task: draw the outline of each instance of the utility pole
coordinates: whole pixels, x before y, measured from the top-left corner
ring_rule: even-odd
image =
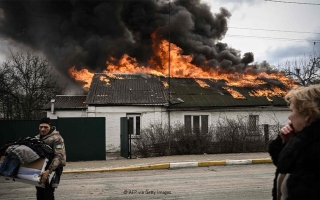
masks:
[[[169,2],[169,31],[168,44],[169,42],[168,51],[169,55],[168,56],[168,85],[169,83],[168,90],[168,109],[168,123],[169,141],[168,147],[169,149],[169,153],[171,154],[171,121],[171,115],[170,111],[171,107],[171,78],[170,59],[170,46],[171,28],[170,20],[171,10],[171,4],[170,0],[168,0]]]

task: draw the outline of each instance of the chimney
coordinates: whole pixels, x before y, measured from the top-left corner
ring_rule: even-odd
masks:
[[[51,99],[51,113],[54,114],[54,105],[55,99]]]

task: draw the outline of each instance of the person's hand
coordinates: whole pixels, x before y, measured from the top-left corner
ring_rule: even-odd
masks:
[[[294,129],[291,123],[289,123],[289,124],[283,127],[280,131],[280,133],[279,133],[282,140],[282,143],[285,143],[290,140],[290,139],[293,135],[294,133]]]
[[[50,171],[48,170],[45,171],[40,174],[40,184],[45,185],[47,181],[47,179],[49,175]]]

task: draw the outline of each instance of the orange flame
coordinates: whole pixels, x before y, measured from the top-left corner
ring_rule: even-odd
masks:
[[[162,83],[164,86],[164,87],[168,88],[169,86],[169,85],[166,81],[162,81]]]
[[[94,73],[89,72],[89,70],[85,69],[78,71],[74,68],[76,67],[74,66],[70,68],[69,67],[68,73],[69,71],[69,75],[77,81],[82,82],[83,82],[86,84],[82,87],[87,91],[90,87],[91,83]]]
[[[196,82],[202,87],[210,87],[208,84],[201,80],[199,80],[195,79]]]
[[[236,73],[232,74],[224,73],[218,67],[215,69],[210,68],[205,70],[191,63],[193,57],[189,55],[182,55],[182,49],[175,45],[165,40],[157,41],[156,34],[152,34],[154,56],[149,61],[147,65],[153,68],[140,65],[136,59],[126,54],[119,60],[112,58],[106,62],[107,67],[104,73],[111,78],[111,74],[120,73],[144,73],[166,77],[170,75],[170,77],[180,77],[195,78],[198,83],[201,87],[209,87],[209,85],[197,78],[205,78],[214,81],[225,81],[226,86],[245,87],[256,87],[267,83],[262,79],[274,79],[280,81],[288,88],[293,88],[295,84],[293,80],[280,73],[267,74],[266,72],[261,72],[255,75],[249,73],[250,67],[242,73]],[[75,70],[75,66],[69,69],[69,75],[78,81],[85,82],[84,88],[86,89],[90,88],[91,80],[94,74],[85,69],[78,71]],[[264,91],[256,90],[251,92],[250,95],[259,96],[283,96],[286,92],[278,88],[271,91],[268,90]],[[235,98],[245,98],[240,94],[234,94],[237,93],[230,88],[227,89],[230,93],[233,92]],[[170,60],[169,57],[169,44],[170,46]]]
[[[100,81],[102,81],[106,82],[107,85],[110,85],[110,79],[107,78],[103,76],[100,76],[99,80],[100,78]]]
[[[286,95],[287,91],[285,91],[275,86],[272,86],[271,90],[265,89],[260,89],[254,90],[249,93],[250,96],[265,96],[268,100],[269,101],[273,101],[269,98],[267,97],[272,96],[282,97]]]
[[[235,90],[231,88],[227,87],[222,87],[225,89],[235,98],[238,99],[246,99],[242,94]]]

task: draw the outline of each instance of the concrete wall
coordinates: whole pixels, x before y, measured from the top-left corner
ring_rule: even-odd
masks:
[[[50,112],[46,113],[49,118],[56,119],[58,115],[60,117],[83,117],[84,112],[86,117],[105,117],[106,121],[106,153],[118,153],[120,150],[120,118],[124,117],[128,114],[141,114],[141,129],[148,127],[150,123],[160,123],[164,126],[168,124],[168,114],[165,107],[157,106],[128,106],[118,107],[120,106],[103,107],[89,106],[87,112],[83,111],[57,111],[53,116]],[[184,115],[209,115],[209,127],[214,126],[218,121],[226,118],[231,119],[237,119],[237,117],[246,118],[250,115],[259,115],[259,125],[265,124],[274,125],[279,124],[283,125],[287,123],[290,111],[287,107],[281,108],[266,107],[264,108],[249,108],[227,109],[212,110],[190,111],[170,111],[170,125],[173,126],[176,124],[184,124]]]
[[[226,118],[231,119],[237,119],[237,117],[246,118],[250,115],[259,115],[259,125],[266,124],[272,125],[276,125],[277,123],[282,124],[283,124],[287,123],[289,114],[290,113],[289,109],[285,108],[281,109],[267,108],[244,108],[242,109],[222,109],[218,110],[196,111],[179,111],[171,112],[171,124],[178,123],[184,123],[184,116],[187,115],[209,115],[209,124],[214,126],[217,122],[222,120]]]
[[[147,127],[150,123],[166,121],[167,115],[164,107],[156,106],[126,106],[120,107],[116,106],[106,107],[102,107],[88,106],[88,117],[106,117],[106,152],[109,153],[120,152],[120,117],[126,117],[127,114],[141,114],[141,128]]]
[[[57,119],[59,117],[87,117],[87,113],[86,109],[82,109],[84,110],[71,111],[73,110],[59,110],[54,112],[54,114],[51,113],[51,111],[47,111],[47,117],[50,117],[52,119]]]

